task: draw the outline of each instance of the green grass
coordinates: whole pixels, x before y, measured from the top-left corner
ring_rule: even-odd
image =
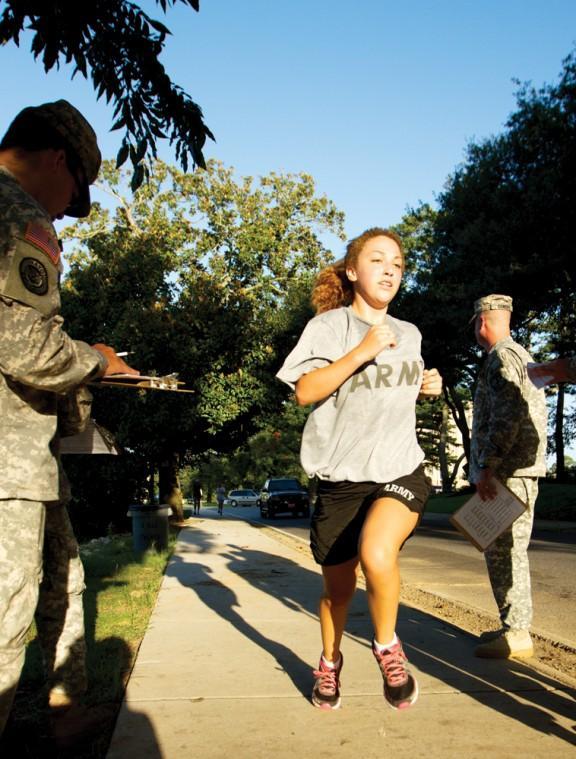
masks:
[[[96,540],[80,547],[86,576],[86,588],[84,599],[89,689],[85,700],[88,705],[109,704],[120,706],[127,681],[154,605],[174,540],[172,535],[168,551],[158,553],[151,551],[139,556],[133,554],[131,536],[117,536]],[[0,754],[8,756],[7,747],[16,746],[18,758],[40,759],[57,756],[49,746],[49,727],[47,719],[46,697],[40,651],[34,624],[29,632],[25,663],[10,722],[0,745]],[[114,716],[97,739],[92,741],[83,751],[74,750],[73,754],[60,754],[75,759],[104,759],[114,726]]]
[[[471,492],[463,494],[462,493],[446,494],[435,494],[430,497],[426,505],[426,512],[430,513],[451,514],[461,506],[470,496]]]
[[[536,504],[536,518],[543,519],[576,521],[576,484],[555,483],[548,481],[541,481],[539,487],[539,494]],[[464,493],[448,494],[441,494],[433,495],[429,500],[426,508],[427,512],[450,514],[460,507],[470,496],[472,491]]]

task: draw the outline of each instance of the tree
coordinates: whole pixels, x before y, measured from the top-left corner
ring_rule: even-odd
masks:
[[[300,449],[302,430],[311,408],[298,406],[292,399],[281,406],[277,414],[268,421],[260,431],[250,438],[242,452],[242,459],[244,466],[242,482],[250,482],[259,490],[268,477],[293,477],[305,483],[307,479],[300,465]]]
[[[132,195],[125,191],[125,175],[108,162],[103,165],[101,187],[113,195],[118,205],[112,212],[96,205],[91,216],[64,230],[64,236],[76,242],[69,258],[70,272],[63,286],[63,311],[71,333],[90,342],[100,338],[120,349],[131,350],[130,362],[143,370],[165,374],[177,371],[192,393],[185,395],[157,392],[139,394],[112,388],[95,390],[94,416],[117,435],[119,442],[149,464],[149,479],[159,467],[163,473],[160,490],[163,501],[176,493],[176,505],[180,499],[174,474],[181,462],[193,462],[207,450],[228,454],[252,437],[281,406],[286,393],[274,377],[303,308],[303,296],[315,271],[331,257],[316,234],[326,230],[342,235],[343,216],[326,197],[317,197],[311,176],[270,174],[256,182],[248,176],[236,182],[233,171],[212,160],[204,173],[185,174],[161,162],[155,163],[148,182]]]
[[[188,481],[197,476],[204,485],[205,494],[212,493],[217,485],[222,482],[228,488],[252,488],[258,492],[267,478],[275,476],[293,477],[305,483],[307,479],[300,465],[300,446],[302,429],[310,409],[301,407],[290,401],[283,403],[275,414],[269,416],[263,423],[262,429],[258,431],[234,451],[224,455],[214,451],[207,451],[197,457],[190,469],[193,473],[188,477]],[[191,491],[191,483],[187,491]]]
[[[468,458],[470,447],[470,434],[466,410],[471,399],[471,387],[478,355],[470,338],[473,333],[454,329],[455,320],[460,318],[460,305],[454,297],[451,282],[449,287],[437,275],[437,268],[441,260],[438,238],[438,212],[428,204],[424,203],[409,209],[398,224],[393,227],[402,240],[406,255],[406,272],[401,290],[391,307],[394,314],[416,324],[422,333],[422,353],[426,368],[439,368],[443,378],[443,398],[417,404],[417,426],[420,442],[430,463],[439,466],[444,491],[451,490],[463,460]],[[450,414],[461,436],[464,455],[455,457],[452,451],[455,442],[449,419]]]
[[[402,288],[396,301],[396,305],[401,304],[406,293],[418,292],[426,285],[436,262],[434,259],[435,249],[434,243],[435,231],[438,214],[428,203],[421,203],[417,207],[408,209],[399,223],[393,226],[392,230],[398,234],[402,240],[406,261],[406,270],[403,277]]]
[[[467,448],[469,434],[463,402],[470,396],[481,358],[471,328],[467,328],[474,300],[490,292],[505,292],[514,297],[513,331],[520,343],[536,348],[541,359],[574,352],[576,258],[573,252],[573,209],[576,203],[576,58],[574,52],[565,60],[559,83],[536,90],[526,84],[517,91],[517,106],[502,134],[469,146],[465,162],[452,173],[439,197],[437,213],[424,206],[410,211],[397,229],[408,237],[408,248],[415,251],[418,267],[408,273],[408,285],[399,302],[403,317],[415,322],[423,332],[426,364],[438,366],[445,380],[445,398],[453,411]],[[561,391],[554,436],[560,460],[564,441]]]
[[[440,206],[436,224],[434,286],[441,280],[448,284],[455,296],[470,299],[462,302],[463,311],[469,310],[471,300],[487,292],[502,291],[514,296],[516,322],[528,329],[533,320],[556,306],[559,299],[568,298],[564,310],[566,317],[574,312],[573,285],[576,274],[576,262],[573,252],[573,210],[576,199],[576,61],[573,53],[564,62],[564,68],[558,85],[544,87],[537,91],[527,86],[520,88],[517,94],[518,109],[512,114],[502,135],[469,146],[467,161],[453,173],[439,199]]]
[[[35,59],[41,58],[46,73],[63,63],[74,65],[72,77],[79,73],[86,78],[90,77],[98,98],[104,97],[114,103],[115,122],[112,129],[124,129],[124,138],[116,161],[119,167],[130,157],[134,168],[131,187],[138,188],[149,173],[151,160],[156,157],[156,139],[167,138],[175,144],[176,156],[185,172],[191,157],[193,164],[204,167],[205,163],[202,150],[207,137],[215,139],[203,120],[201,109],[183,90],[171,81],[159,60],[169,30],[129,0],[99,0],[95,2],[79,2],[75,0],[54,0],[48,3],[40,3],[33,0],[3,0],[4,9],[0,18],[0,46],[12,41],[18,46],[23,30],[33,31],[31,51]],[[155,0],[164,13],[178,1],[199,11],[199,0]]]

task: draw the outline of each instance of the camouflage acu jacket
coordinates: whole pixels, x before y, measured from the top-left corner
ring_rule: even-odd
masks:
[[[0,499],[57,500],[60,494],[60,482],[58,462],[58,441],[59,409],[70,408],[70,403],[62,402],[68,394],[102,369],[106,361],[86,343],[72,340],[63,329],[63,319],[59,316],[60,304],[59,285],[60,249],[54,228],[48,215],[21,187],[7,170],[0,166],[0,416],[1,424],[0,447]],[[60,418],[60,427],[66,427],[65,421]]]
[[[488,355],[480,372],[474,399],[474,408],[471,447],[470,482],[478,482],[480,467],[489,466],[502,479],[512,476],[540,476],[546,473],[547,410],[544,391],[537,389],[527,377],[526,364],[533,359],[524,348],[509,337],[497,342]]]

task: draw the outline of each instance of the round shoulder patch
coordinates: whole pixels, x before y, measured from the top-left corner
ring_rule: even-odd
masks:
[[[48,290],[48,275],[47,270],[43,263],[34,258],[26,257],[20,261],[19,269],[22,282],[26,289],[36,295],[41,296],[46,294]]]

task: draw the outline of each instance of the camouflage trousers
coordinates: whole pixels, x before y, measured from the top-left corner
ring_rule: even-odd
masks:
[[[531,627],[533,613],[528,548],[532,531],[534,516],[534,507],[538,492],[538,479],[527,477],[513,477],[504,480],[504,484],[528,506],[527,511],[513,523],[512,527],[500,536],[485,552],[485,558],[492,589],[499,611],[503,629],[527,630]]]
[[[0,577],[0,735],[8,718],[24,660],[26,635],[35,616],[39,642],[41,647],[50,694],[74,697],[86,691],[84,620],[82,596],[84,588],[84,574],[77,542],[74,535],[65,504],[58,502],[45,503],[22,500],[2,500],[0,504],[0,563],[2,570]]]

